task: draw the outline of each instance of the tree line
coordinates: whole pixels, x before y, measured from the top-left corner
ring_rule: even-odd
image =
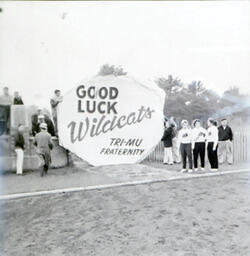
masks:
[[[185,83],[178,77],[173,77],[171,74],[166,77],[160,77],[155,80],[155,85],[161,88],[165,93],[165,100],[163,112],[166,117],[175,117],[179,121],[183,119],[187,119],[190,122],[197,118],[201,119],[204,124],[208,117],[212,117],[219,120],[223,117],[228,118],[232,126],[239,127],[249,125],[250,119],[250,96],[241,93],[239,87],[235,86],[229,87],[220,97],[217,93],[210,89],[206,88],[202,81],[197,81],[195,80],[189,83]],[[114,75],[115,76],[126,76],[127,72],[120,66],[106,64],[101,66],[97,74],[97,75],[102,76]],[[28,109],[29,115],[33,114],[35,112],[36,106],[30,106]],[[49,110],[45,109],[43,110],[49,115]]]
[[[225,117],[231,121],[238,125],[243,125],[250,120],[250,96],[241,93],[239,87],[235,86],[229,87],[220,97],[217,93],[210,89],[206,88],[202,81],[197,81],[195,80],[189,83],[184,83],[180,78],[169,75],[166,77],[160,77],[155,80],[155,84],[165,92],[165,100],[163,112],[166,117],[174,116],[179,120],[186,119],[190,122],[196,118],[198,118],[205,122],[206,118],[212,117],[218,119]],[[113,65],[106,64],[100,67],[100,70],[97,75],[109,75],[122,76],[127,74],[122,67],[116,67]]]

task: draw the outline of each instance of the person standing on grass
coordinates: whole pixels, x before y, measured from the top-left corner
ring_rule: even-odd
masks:
[[[168,164],[173,165],[172,145],[173,129],[170,125],[168,120],[165,120],[164,124],[165,128],[163,136],[161,140],[164,144],[164,158],[163,162],[164,164]]]
[[[45,123],[41,123],[40,125],[40,129],[41,131],[37,134],[35,136],[34,140],[34,144],[37,148],[37,153],[41,162],[40,166],[39,164],[41,178],[45,174],[47,174],[49,166],[51,162],[51,150],[53,149],[53,145],[52,141],[51,136],[47,131],[47,124]]]
[[[192,131],[193,132],[194,146],[193,152],[194,164],[195,171],[198,171],[198,159],[200,155],[201,167],[201,171],[204,171],[205,165],[205,153],[207,132],[202,126],[201,128],[201,122],[199,119],[195,119],[197,120],[194,120],[193,125],[194,127]]]
[[[218,133],[217,122],[211,118],[209,118],[207,122],[208,126],[207,133],[207,151],[209,162],[211,167],[211,171],[218,171],[218,156],[217,152],[218,146]]]
[[[23,171],[23,164],[24,156],[25,142],[23,134],[23,126],[20,124],[18,127],[17,133],[15,135],[14,140],[15,144],[16,160],[16,174],[18,175],[22,175]]]
[[[233,148],[232,150],[233,133],[231,128],[228,124],[228,122],[226,118],[222,118],[224,119],[221,119],[221,127],[220,125],[218,129],[219,131],[219,138],[218,153],[219,163],[222,164],[227,160],[227,161],[229,165],[233,164]]]
[[[188,158],[189,169],[188,172],[192,172],[193,165],[192,160],[192,151],[194,147],[193,137],[192,135],[192,131],[189,127],[189,124],[187,120],[182,120],[181,124],[182,128],[179,132],[178,135],[177,141],[178,149],[180,149],[182,160],[183,167],[181,171],[181,172],[185,172],[187,171],[186,166],[186,158]]]
[[[174,117],[170,117],[169,121],[170,125],[173,129],[172,145],[172,149],[173,161],[175,163],[180,163],[181,161],[180,156],[180,152],[178,148],[177,147],[177,139],[178,129],[177,124]]]

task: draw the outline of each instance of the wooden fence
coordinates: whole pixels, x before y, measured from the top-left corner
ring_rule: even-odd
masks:
[[[236,131],[235,133],[234,131],[233,149],[234,163],[245,162],[249,162],[250,160],[250,132],[246,131]],[[156,161],[160,162],[163,161],[163,155],[164,147],[162,142],[160,142],[156,147],[152,153],[148,156],[146,160],[151,161]]]

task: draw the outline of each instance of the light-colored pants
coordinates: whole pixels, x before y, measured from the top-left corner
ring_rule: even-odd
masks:
[[[173,145],[172,149],[173,159],[174,162],[179,163],[181,162],[181,159],[180,152],[177,146],[177,139],[175,136],[172,140]]]
[[[16,173],[18,174],[22,174],[23,172],[23,166],[24,152],[22,148],[16,148],[15,151],[17,155],[16,160]]]
[[[56,114],[54,115],[53,116],[53,120],[54,124],[55,134],[58,135],[58,125],[57,118],[57,114]]]
[[[221,164],[225,162],[226,161],[230,164],[234,163],[233,162],[233,146],[231,141],[229,140],[225,141],[219,141],[218,149],[218,153],[219,163]]]
[[[173,164],[173,158],[172,151],[172,147],[164,147],[164,158],[163,163],[172,164]]]

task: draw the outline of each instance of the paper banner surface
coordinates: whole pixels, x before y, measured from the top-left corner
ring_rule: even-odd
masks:
[[[164,92],[153,83],[141,83],[130,77],[124,76],[117,77],[113,76],[97,76],[76,85],[70,92],[63,96],[63,101],[59,104],[58,111],[58,120],[59,140],[61,145],[91,164],[96,166],[100,165],[119,164],[136,163],[141,161],[150,153],[160,140],[163,132],[163,118]]]

